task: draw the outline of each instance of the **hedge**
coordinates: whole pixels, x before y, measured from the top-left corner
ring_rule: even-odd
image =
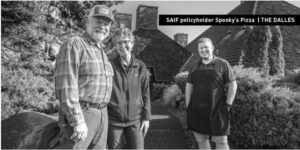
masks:
[[[276,84],[279,82],[292,82],[285,79],[290,77],[270,76],[256,68],[244,68],[240,66],[233,67],[237,80],[238,87],[236,97],[232,108],[230,112],[231,118],[231,133],[228,140],[237,147],[235,148],[300,148],[300,101],[299,99],[300,91],[291,90],[291,88],[287,86],[288,84]],[[183,85],[186,83],[176,83],[179,85]],[[298,79],[295,74],[293,79]],[[186,81],[183,79],[179,80],[180,81]],[[184,78],[183,74],[182,76],[177,76]]]
[[[296,101],[296,93],[292,92],[288,87],[275,87],[274,85],[278,79],[278,77],[267,76],[257,69],[253,68],[244,69],[240,67],[234,67],[235,73],[237,77],[238,89],[234,105],[233,105],[231,113],[231,121],[232,125],[230,138],[231,142],[240,147],[245,148],[300,148],[300,103]]]

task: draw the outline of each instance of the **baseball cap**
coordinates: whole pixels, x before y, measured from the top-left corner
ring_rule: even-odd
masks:
[[[106,18],[113,22],[114,22],[114,18],[112,13],[110,9],[105,5],[98,5],[94,6],[91,10],[89,14],[89,16],[97,17],[98,16]]]

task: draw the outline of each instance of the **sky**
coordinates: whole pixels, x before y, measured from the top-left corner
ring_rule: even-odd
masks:
[[[173,1],[147,1],[144,0],[140,1],[126,1],[122,4],[118,5],[112,8],[115,9],[119,12],[132,14],[132,29],[135,30],[136,14],[136,10],[139,4],[147,5],[152,6],[158,6],[158,14],[215,14],[226,14],[228,13],[240,4],[240,0],[224,1],[204,1],[200,0],[196,1],[177,1],[179,0]],[[211,26],[159,26],[158,24],[158,29],[171,38],[174,39],[174,35],[177,33],[183,33],[188,34],[188,43],[190,42],[198,36],[208,28]],[[300,1],[297,1],[287,1],[290,3],[300,8]]]

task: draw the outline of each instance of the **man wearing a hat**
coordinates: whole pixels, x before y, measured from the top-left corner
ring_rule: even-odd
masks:
[[[104,52],[102,42],[109,34],[111,25],[114,20],[111,10],[106,5],[98,5],[93,7],[88,17],[88,22],[86,30],[82,35],[73,37],[71,38],[63,44],[57,57],[55,69],[55,86],[56,98],[60,100],[59,119],[60,132],[59,139],[59,146],[54,148],[79,149],[106,149],[108,125],[107,104],[109,101],[111,95],[112,87],[113,69]]]

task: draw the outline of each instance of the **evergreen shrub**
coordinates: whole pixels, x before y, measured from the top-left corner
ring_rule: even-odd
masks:
[[[249,68],[245,69],[239,66],[233,68],[237,77],[238,88],[235,101],[231,111],[231,121],[232,125],[230,138],[231,142],[239,147],[246,148],[300,148],[300,104],[297,100],[297,94],[293,92],[287,87],[279,87],[273,86],[279,78],[266,75],[254,68]]]
[[[152,85],[151,92],[150,96],[152,101],[154,101],[158,99],[161,99],[162,98],[164,89],[170,85],[167,85],[163,83],[153,83]]]
[[[186,81],[189,73],[187,72],[182,72],[178,73],[175,77],[175,81],[176,83],[183,92],[185,91]]]
[[[243,68],[243,66],[237,66],[233,67],[238,85],[236,97],[230,112],[231,118],[231,133],[228,140],[238,148],[300,148],[300,106],[299,93],[293,91],[287,86],[283,87],[276,84],[279,80],[283,81],[283,78],[279,76],[272,76],[266,75],[264,71],[257,68]]]
[[[47,113],[54,113],[58,111],[58,101],[54,97],[54,85],[48,80],[43,77],[39,76],[35,76],[32,72],[22,68],[15,70],[9,70],[2,66],[1,71],[2,84],[1,87],[1,117],[2,120],[11,116],[23,110],[30,110]]]
[[[177,84],[174,84],[164,89],[162,98],[162,102],[164,105],[168,105],[175,106],[176,101],[180,101],[181,100],[183,95],[182,96],[182,92]]]

